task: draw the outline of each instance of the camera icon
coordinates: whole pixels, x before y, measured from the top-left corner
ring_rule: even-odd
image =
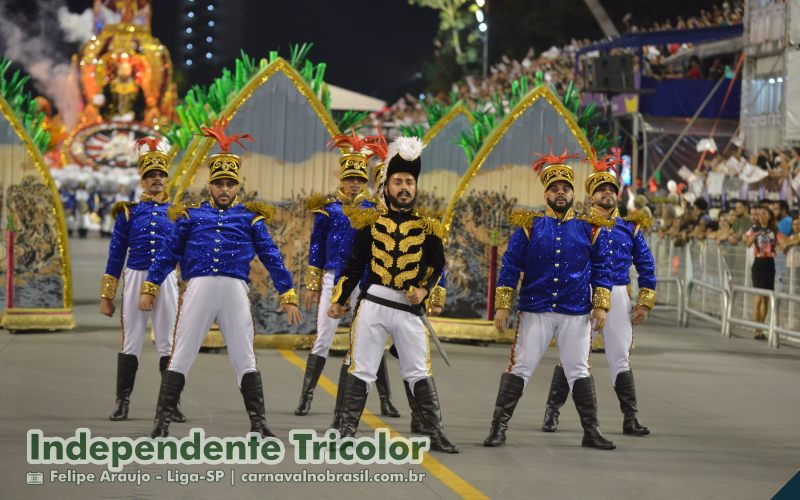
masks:
[[[42,485],[44,481],[44,476],[42,472],[27,472],[26,477],[26,481],[28,485]]]

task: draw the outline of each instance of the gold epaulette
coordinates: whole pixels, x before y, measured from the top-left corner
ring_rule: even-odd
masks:
[[[535,218],[544,216],[544,212],[522,211],[516,211],[509,216],[508,220],[511,225],[523,229],[527,237],[530,238],[530,232]]]
[[[130,208],[136,204],[135,202],[129,202],[121,201],[114,204],[112,208],[111,214],[113,219],[117,219],[116,218],[120,212],[120,211],[124,211],[126,220],[130,220]]]
[[[189,218],[188,209],[193,208],[199,207],[199,203],[190,203],[186,204],[179,202],[174,202],[167,210],[167,216],[171,222],[175,222],[178,218],[182,217]]]
[[[597,227],[612,227],[616,224],[614,220],[609,220],[597,214],[593,213],[589,215],[584,215],[582,214],[577,216],[578,219],[585,221]]]
[[[351,226],[358,230],[371,226],[375,223],[380,216],[380,212],[374,208],[354,208],[346,213],[346,214],[350,220]]]
[[[416,213],[420,218],[420,223],[421,221],[423,231],[428,234],[433,235],[439,238],[439,239],[443,239],[445,235],[444,228],[440,220],[431,216],[423,215]]]
[[[250,201],[243,204],[247,210],[255,213],[256,215],[251,222],[251,226],[260,220],[264,220],[266,224],[271,220],[274,215],[276,210],[275,207],[265,203],[253,201]]]
[[[306,203],[307,209],[313,212],[321,213],[327,216],[329,216],[328,212],[323,209],[328,204],[333,202],[334,200],[327,196],[317,193],[312,193],[309,197]]]
[[[519,227],[524,229],[529,230],[532,225],[535,218],[544,216],[544,212],[522,211],[516,211],[511,214],[508,218],[509,223],[513,226]]]
[[[653,224],[653,220],[644,213],[638,212],[639,213],[632,214],[622,219],[626,221],[631,222],[640,227],[646,229],[650,227]]]

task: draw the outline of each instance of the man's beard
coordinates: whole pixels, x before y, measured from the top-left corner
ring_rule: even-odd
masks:
[[[574,203],[574,199],[567,202],[564,206],[560,207],[556,205],[555,200],[552,202],[547,199],[547,205],[554,211],[559,214],[564,214],[572,207]]]
[[[604,200],[606,199],[601,198],[599,201],[595,202],[595,205],[600,208],[604,210],[612,210],[616,206],[616,202],[614,200],[608,201]]]
[[[396,198],[393,197],[388,190],[384,193],[387,200],[387,204],[397,209],[402,210],[407,210],[413,208],[416,201],[416,194],[409,202],[405,203],[401,202]],[[405,190],[401,190],[398,194],[398,196],[405,193],[409,196],[411,195],[409,191]]]

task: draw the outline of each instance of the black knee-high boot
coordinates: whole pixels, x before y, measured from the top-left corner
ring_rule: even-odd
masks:
[[[572,389],[573,397],[584,432],[582,446],[606,450],[612,450],[616,448],[615,444],[604,437],[598,428],[597,407],[595,389],[592,376],[574,380]]]
[[[341,416],[341,408],[344,395],[344,387],[346,380],[347,372],[349,368],[349,365],[342,363],[340,370],[334,411],[334,420],[330,427],[332,429],[339,429]]]
[[[174,411],[171,417],[171,422],[184,423],[188,420],[187,419],[180,406],[180,402],[179,400]],[[164,370],[166,370],[169,364],[170,356],[162,356],[159,361],[159,365],[160,373],[163,375]]]
[[[367,397],[367,386],[366,382],[346,372],[340,414],[340,420],[338,429],[340,433],[341,437],[353,437],[358,429],[359,422],[365,406]]]
[[[114,411],[109,417],[110,420],[115,421],[127,420],[129,408],[130,398],[134,385],[136,373],[138,366],[138,358],[134,355],[118,353],[117,378],[116,399]]]
[[[614,388],[618,398],[621,410],[624,416],[623,425],[623,433],[629,435],[644,436],[650,434],[649,429],[641,424],[638,417],[638,410],[634,379],[631,370],[620,372],[617,376]]]
[[[381,362],[376,375],[376,380],[375,385],[379,394],[380,400],[381,416],[400,417],[400,413],[391,401],[391,393],[389,383],[387,365],[385,355],[381,358]]]
[[[182,373],[165,370],[162,375],[160,388],[153,429],[151,432],[151,438],[166,437],[169,435],[169,427],[172,415],[177,405],[182,390],[185,384],[185,378]]]
[[[415,397],[412,393],[410,386],[407,381],[403,381],[411,413],[411,418],[410,429],[412,433],[421,434],[429,434],[429,431],[424,426],[422,421],[418,404]]]
[[[484,441],[483,445],[487,447],[495,447],[504,446],[506,439],[506,431],[510,420],[517,404],[523,393],[524,387],[524,381],[521,377],[508,373],[502,373],[499,387],[489,436]]]
[[[241,383],[241,392],[249,419],[251,423],[250,432],[257,432],[263,437],[276,437],[267,426],[265,415],[266,411],[261,377],[259,372],[249,372],[243,375]]]
[[[428,377],[418,381],[414,385],[414,394],[422,421],[425,429],[429,430],[430,440],[430,445],[432,450],[448,453],[458,453],[459,449],[453,444],[448,439],[444,434],[441,407],[433,378]]]
[[[544,432],[556,432],[558,424],[558,418],[560,414],[559,409],[565,404],[570,392],[567,378],[561,365],[557,365],[554,370],[548,397],[544,419],[541,429]]]
[[[318,355],[309,354],[307,361],[303,382],[300,401],[294,413],[299,416],[304,416],[308,414],[310,410],[314,392],[322,372],[326,363],[326,358]]]

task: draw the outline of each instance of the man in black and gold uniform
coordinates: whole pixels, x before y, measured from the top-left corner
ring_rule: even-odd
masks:
[[[349,258],[336,280],[329,316],[337,319],[347,312],[347,299],[367,269],[367,277],[359,306],[351,328],[350,363],[345,383],[338,431],[345,437],[354,436],[365,405],[368,389],[375,379],[385,347],[387,335],[391,335],[398,353],[402,377],[409,384],[425,427],[431,435],[431,449],[448,453],[457,453],[458,449],[444,436],[439,400],[431,371],[429,337],[420,316],[424,313],[424,301],[436,285],[445,265],[442,240],[443,230],[438,220],[421,214],[414,210],[417,192],[417,181],[421,167],[420,154],[425,145],[417,138],[400,137],[390,145],[386,163],[386,181],[383,188],[386,204],[386,211],[371,209],[354,211],[349,219],[357,232]]]

